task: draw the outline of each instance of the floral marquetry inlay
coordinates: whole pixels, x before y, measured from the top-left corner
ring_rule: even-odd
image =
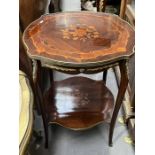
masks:
[[[86,67],[92,67],[97,66],[97,70],[94,68],[90,69],[97,71],[104,63],[106,64],[113,61],[122,59],[125,57],[127,58],[133,54],[134,42],[134,31],[132,27],[126,22],[117,16],[112,14],[104,13],[97,13],[86,11],[88,12],[72,12],[58,13],[50,14],[42,16],[38,19],[30,24],[24,32],[23,37],[24,45],[26,46],[28,55],[34,59],[42,60],[51,68],[56,66],[61,71],[64,69],[73,72],[77,71],[83,73],[89,72],[91,70]],[[74,68],[75,66],[78,67],[78,70]]]
[[[78,40],[87,41],[85,40],[89,39],[99,38],[99,32],[97,32],[96,28],[93,26],[88,26],[84,24],[77,24],[75,25],[70,25],[70,26],[66,28],[61,30],[62,32],[63,38],[65,39]]]

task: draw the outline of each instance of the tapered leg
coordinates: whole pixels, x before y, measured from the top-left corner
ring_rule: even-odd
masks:
[[[41,81],[40,83],[40,79],[41,73],[40,75],[41,71],[41,66],[39,62],[35,60],[33,60],[33,81],[35,90],[35,94],[38,96],[39,100],[39,104],[42,116],[44,128],[45,138],[45,148],[48,148],[48,122],[46,116],[45,109],[43,108],[45,108],[43,104],[43,93],[40,87]]]
[[[108,70],[105,70],[103,73],[103,80],[106,85],[107,76]]]
[[[119,64],[119,66],[121,74],[121,78],[120,85],[117,97],[115,106],[112,117],[110,125],[109,136],[109,146],[112,146],[112,141],[114,129],[117,117],[120,107],[122,104],[123,100],[128,84],[128,80],[127,65],[125,59],[123,62],[122,60]]]
[[[49,70],[50,82],[50,84],[52,84],[54,79],[53,76],[53,72],[50,68]]]
[[[48,148],[48,122],[46,116],[45,109],[44,108],[46,107],[43,106],[43,102],[41,102],[40,105],[41,112],[43,121],[44,128],[45,140],[45,148]],[[37,88],[39,95],[41,92],[39,86],[37,84]],[[40,94],[39,96],[41,96]],[[42,99],[42,101],[43,101],[43,100]]]

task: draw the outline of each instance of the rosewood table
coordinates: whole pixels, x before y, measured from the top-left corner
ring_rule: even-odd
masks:
[[[65,13],[61,13],[49,14],[42,16],[38,19],[30,24],[26,29],[23,36],[23,41],[27,50],[27,54],[33,61],[33,68],[34,72],[33,76],[35,89],[40,97],[40,103],[45,130],[45,135],[46,139],[45,146],[48,147],[48,124],[55,123],[67,128],[75,130],[83,130],[94,126],[102,122],[110,122],[109,137],[109,144],[111,147],[114,128],[116,120],[128,83],[127,62],[129,58],[133,53],[134,43],[134,31],[130,25],[116,15],[104,13],[82,12],[67,12]],[[99,81],[95,81],[91,79],[79,76],[77,77],[72,77],[62,81],[54,81],[52,77],[52,71],[51,74],[51,86],[47,92],[43,95],[39,88],[41,84],[40,79],[40,74],[42,67],[47,67],[53,70],[71,74],[77,74],[82,73],[89,74],[101,72],[117,65],[120,67],[121,77],[120,86],[115,104],[114,103],[114,98],[112,94],[105,84],[105,75],[103,75],[103,80]]]

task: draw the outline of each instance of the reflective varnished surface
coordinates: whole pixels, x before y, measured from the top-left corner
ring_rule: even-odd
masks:
[[[132,55],[134,46],[134,31],[129,24],[124,21],[115,15],[102,13],[84,12],[70,12],[66,13],[61,13],[51,14],[43,16],[29,25],[24,34],[23,40],[27,49],[28,55],[32,58],[40,59],[49,62],[53,64],[63,64],[63,66],[76,66],[80,67],[83,65],[93,66],[95,64],[114,61],[123,59]]]
[[[58,82],[54,82],[49,90],[45,96],[45,102],[46,112],[48,115],[49,122],[59,124],[63,126],[71,129],[76,130],[86,129],[96,125],[101,122],[108,121],[111,117],[111,111],[112,113],[114,99],[112,94],[105,85],[103,81],[96,81],[83,77],[74,77]]]

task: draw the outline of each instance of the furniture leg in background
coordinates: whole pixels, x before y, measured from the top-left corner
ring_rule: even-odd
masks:
[[[96,5],[98,13],[99,12],[105,12],[105,11],[107,0],[96,0]]]

